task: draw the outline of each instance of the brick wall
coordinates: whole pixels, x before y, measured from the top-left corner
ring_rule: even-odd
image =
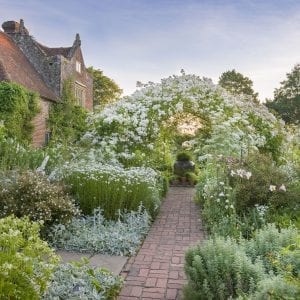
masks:
[[[39,114],[35,117],[33,121],[34,129],[32,143],[34,147],[40,147],[44,145],[45,143],[45,135],[47,131],[47,121],[49,114],[50,102],[43,99],[40,99],[40,110]]]

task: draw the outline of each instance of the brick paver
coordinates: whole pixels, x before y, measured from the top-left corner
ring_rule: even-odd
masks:
[[[187,282],[184,271],[184,257],[186,249],[190,246],[195,244],[203,239],[203,232],[200,219],[200,212],[198,206],[193,202],[194,189],[181,187],[172,187],[162,204],[159,214],[152,226],[147,237],[137,255],[129,260],[122,275],[126,277],[124,286],[118,299],[120,300],[157,299],[164,299],[175,300],[180,299],[183,285]]]

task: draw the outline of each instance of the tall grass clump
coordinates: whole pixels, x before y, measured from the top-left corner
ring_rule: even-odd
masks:
[[[152,216],[154,216],[160,204],[160,192],[156,172],[148,168],[134,168],[126,169],[119,167],[108,165],[103,165],[96,169],[75,170],[70,172],[64,176],[64,181],[70,186],[71,192],[77,201],[84,214],[91,215],[94,209],[99,207],[103,210],[103,214],[106,219],[116,219],[118,216],[118,211],[137,211],[141,203]]]

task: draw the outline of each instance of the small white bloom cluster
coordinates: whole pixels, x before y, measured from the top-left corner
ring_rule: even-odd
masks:
[[[267,212],[269,208],[268,206],[264,205],[255,204],[255,207],[260,218],[263,219],[264,219]]]
[[[286,192],[286,186],[283,184],[282,184],[278,187],[275,185],[270,185],[269,187],[269,191],[273,192],[277,190],[278,188],[278,191]]]
[[[87,174],[91,179],[95,179],[102,176],[106,178],[111,182],[117,181],[121,178],[125,178],[126,182],[125,183],[129,184],[141,182],[145,182],[154,187],[156,186],[158,174],[152,168],[144,167],[132,167],[127,169],[123,167],[119,164],[108,164],[96,162],[92,160],[88,160],[82,159],[83,160],[73,161],[68,163],[53,171],[50,176],[51,179],[61,179],[69,175],[74,173]]]
[[[232,177],[237,176],[241,178],[244,178],[248,180],[251,178],[252,174],[250,171],[247,171],[243,169],[239,169],[235,170],[232,170],[231,169],[230,174]]]

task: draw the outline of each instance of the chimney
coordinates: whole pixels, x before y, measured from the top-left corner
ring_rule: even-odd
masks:
[[[29,33],[25,26],[24,27],[24,22],[22,18],[20,21],[20,23],[15,21],[7,21],[2,24],[2,27],[5,33],[10,34],[14,34],[18,33],[22,34],[26,34],[28,35]]]

